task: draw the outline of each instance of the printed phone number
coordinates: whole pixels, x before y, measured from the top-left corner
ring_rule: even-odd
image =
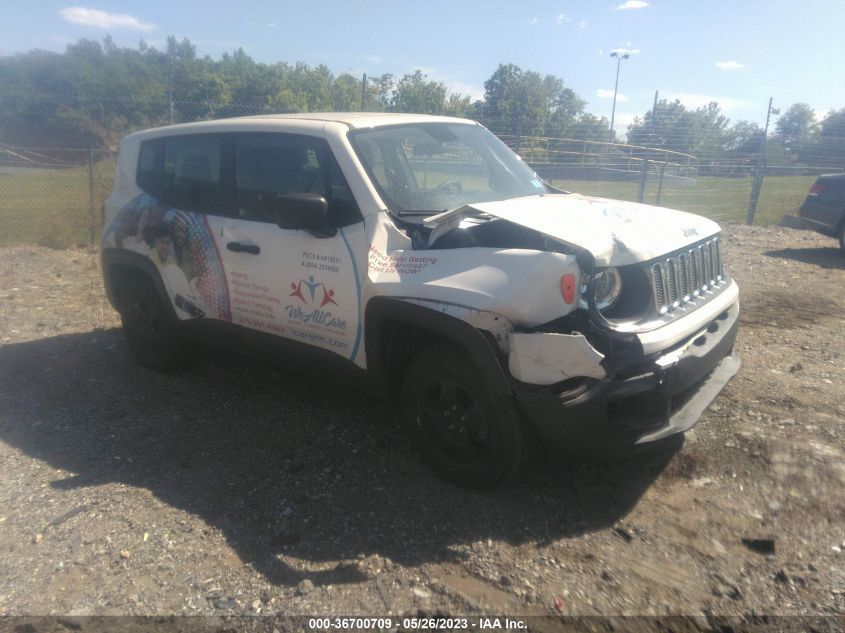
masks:
[[[309,618],[307,627],[312,630],[359,630],[363,629],[376,630],[388,630],[401,625],[402,630],[453,630],[470,629],[470,624],[468,618],[404,618],[400,621],[389,618]]]

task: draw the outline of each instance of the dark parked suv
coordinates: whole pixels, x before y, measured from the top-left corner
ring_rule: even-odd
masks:
[[[812,186],[805,201],[800,208],[800,216],[805,227],[839,239],[840,247],[845,253],[845,174],[821,175]]]

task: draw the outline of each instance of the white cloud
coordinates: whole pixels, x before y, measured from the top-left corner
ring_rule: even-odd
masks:
[[[484,87],[463,82],[447,79],[442,81],[445,83],[450,94],[458,93],[462,96],[469,96],[472,101],[482,100],[485,94]]]
[[[817,105],[815,106],[811,105],[815,122],[820,123],[829,115],[834,113],[839,109],[833,106],[823,105]],[[779,112],[783,113],[786,108],[781,107]],[[773,116],[775,114],[773,110]]]
[[[624,48],[620,47],[612,50],[611,53],[617,53],[618,55],[622,55],[626,54],[631,55],[635,55],[641,53],[640,49],[634,49]],[[627,44],[630,45],[630,43]]]
[[[616,7],[616,10],[627,10],[642,9],[650,6],[649,3],[642,0],[628,0],[620,5]]]
[[[716,62],[715,65],[719,69],[731,71],[735,70],[744,69],[745,65],[741,63],[734,61],[724,61],[720,62]]]
[[[58,12],[60,16],[68,22],[105,29],[127,29],[147,32],[157,29],[156,25],[142,20],[134,16],[126,14],[109,13],[101,10],[79,7],[67,7]]]
[[[570,18],[563,13],[561,13],[555,18],[554,23],[560,25],[560,24],[564,24],[572,21],[572,18]]]
[[[529,20],[529,24],[531,25],[535,25],[538,23],[538,19],[536,16],[532,16]]]
[[[463,81],[456,75],[442,71],[438,68],[426,66],[414,66],[412,70],[407,71],[409,75],[419,69],[426,76],[428,80],[439,82],[445,84],[450,94],[459,93],[463,96],[469,96],[472,101],[483,99],[485,92],[483,85],[470,84]]]
[[[616,132],[622,131],[634,122],[637,117],[641,117],[641,114],[636,113],[616,112],[614,119],[614,128],[618,131]]]
[[[600,98],[608,98],[612,99],[614,95],[614,91],[609,89],[597,89],[596,96]],[[624,102],[629,100],[625,95],[621,93],[617,93],[617,102]]]
[[[587,29],[589,25],[589,21],[587,20],[580,20],[577,25],[580,29]]]
[[[689,108],[698,108],[703,107],[712,102],[716,102],[722,111],[728,111],[741,109],[754,104],[744,99],[715,95],[692,93],[673,93],[669,92],[665,97],[670,100],[678,100],[685,106]]]
[[[378,55],[364,55],[360,57],[363,61],[369,64],[382,64],[382,57]]]

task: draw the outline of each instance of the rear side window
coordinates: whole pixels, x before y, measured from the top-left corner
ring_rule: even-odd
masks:
[[[189,136],[161,138],[142,142],[139,151],[136,182],[142,190],[156,197],[166,206],[191,211],[214,214],[222,214],[226,211],[224,179],[223,139],[218,135],[191,135]]]
[[[165,205],[187,210],[215,214],[224,212],[222,178],[222,139],[217,136],[188,136],[165,139],[161,195]]]
[[[163,143],[163,139],[155,139],[153,140],[143,141],[140,146],[136,181],[138,186],[145,192],[155,196],[160,195],[161,170]]]
[[[361,221],[361,214],[350,189],[326,141],[319,138],[295,134],[267,133],[247,133],[243,134],[205,134],[164,137],[143,141],[140,145],[136,178],[137,185],[167,207],[216,215],[222,215],[275,223],[280,196],[299,193],[314,193],[326,196],[333,225],[339,227]]]

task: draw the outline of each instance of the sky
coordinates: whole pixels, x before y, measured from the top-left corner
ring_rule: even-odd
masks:
[[[431,79],[442,81],[453,91],[481,99],[484,83],[501,63],[513,63],[524,69],[558,76],[588,104],[587,111],[610,119],[617,62],[612,51],[626,51],[630,56],[621,62],[615,122],[619,131],[650,108],[657,90],[661,98],[678,99],[693,108],[715,100],[730,119],[765,123],[769,96],[782,111],[795,102],[806,102],[822,117],[831,109],[845,108],[845,36],[845,0],[547,0],[512,2],[497,0],[254,0],[189,2],[185,0],[103,1],[0,0],[0,56],[38,48],[60,52],[80,38],[101,39],[108,33],[118,45],[135,47],[141,39],[161,49],[168,35],[188,38],[196,45],[198,54],[215,58],[241,47],[256,61],[270,63],[280,61],[327,65],[334,74],[402,75],[421,68]]]

